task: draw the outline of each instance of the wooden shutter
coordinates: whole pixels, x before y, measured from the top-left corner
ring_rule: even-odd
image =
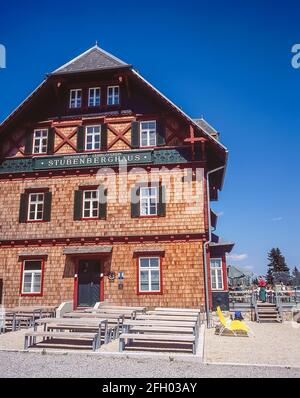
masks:
[[[83,152],[85,149],[85,127],[83,126],[79,126],[77,130],[77,151],[79,152]]]
[[[102,151],[106,151],[107,149],[107,143],[108,137],[107,124],[101,124],[101,149]]]
[[[29,128],[26,132],[26,136],[25,145],[24,151],[25,155],[32,155],[33,149],[33,131],[30,129]]]
[[[28,214],[28,194],[26,193],[24,193],[20,195],[20,201],[19,218],[19,222],[21,223],[25,223],[27,222]]]
[[[159,186],[159,194],[158,211],[158,215],[162,217],[166,216],[166,190],[164,186]]]
[[[49,155],[53,155],[54,153],[55,135],[55,129],[53,128],[49,128],[48,131],[48,139],[47,154]]]
[[[139,148],[140,146],[140,123],[136,121],[133,121],[131,125],[131,144],[132,148]]]
[[[74,220],[81,220],[82,218],[83,197],[83,191],[81,190],[76,190],[74,194]]]
[[[107,217],[107,189],[103,188],[105,187],[100,187],[100,195],[105,197],[105,202],[99,201],[99,219],[106,219]]]
[[[136,186],[131,189],[131,217],[134,218],[138,218],[140,215],[140,199],[139,201],[140,194],[140,188]]]
[[[44,211],[43,220],[46,221],[50,221],[51,219],[51,211],[52,197],[52,193],[50,192],[46,192],[44,195]]]
[[[162,120],[158,120],[157,123],[157,146],[164,146],[166,142],[165,141],[165,125],[163,121]]]

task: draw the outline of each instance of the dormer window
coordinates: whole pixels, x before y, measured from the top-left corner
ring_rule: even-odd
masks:
[[[47,153],[48,139],[48,129],[36,129],[35,131],[34,129],[33,148],[33,154],[43,154]]]
[[[119,86],[109,86],[107,90],[107,105],[119,105],[120,101],[120,90]]]
[[[85,132],[85,150],[89,151],[100,150],[101,148],[101,127],[102,126],[99,125],[95,126],[87,126]]]
[[[70,90],[70,102],[69,107],[73,109],[74,108],[80,108],[82,103],[82,90],[80,89],[74,89]]]
[[[156,146],[156,140],[157,134],[156,121],[149,121],[145,122],[141,122],[140,127],[140,146],[143,147],[151,147]]]
[[[95,87],[97,88],[89,88],[89,92],[88,105],[89,107],[93,107],[100,106],[100,94],[101,92],[100,87]]]

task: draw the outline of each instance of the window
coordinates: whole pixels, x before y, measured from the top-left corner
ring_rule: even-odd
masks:
[[[140,257],[139,260],[139,293],[161,293],[161,280],[160,261],[160,257]]]
[[[86,219],[99,218],[99,190],[87,190],[83,191],[83,218]]]
[[[48,139],[48,130],[46,129],[36,129],[35,131],[34,129],[33,148],[33,153],[36,154],[42,154],[47,153]]]
[[[70,108],[79,108],[81,107],[82,97],[82,90],[80,89],[74,89],[70,90]]]
[[[140,215],[143,216],[153,216],[157,215],[158,211],[158,191],[157,187],[142,187],[140,190]]]
[[[42,294],[42,270],[43,260],[27,260],[23,262],[22,283],[22,287],[21,294]]]
[[[100,106],[100,88],[98,87],[96,88],[89,88],[89,96],[88,105],[89,107],[93,107]]]
[[[100,139],[101,133],[101,126],[88,126],[86,127],[85,144],[85,150],[100,150],[101,148],[101,143]]]
[[[28,221],[39,221],[43,220],[44,206],[44,193],[30,193],[29,195],[28,208]]]
[[[141,122],[140,139],[141,147],[157,146],[156,145],[156,121],[150,121],[148,122]]]
[[[109,86],[107,90],[107,104],[110,105],[118,105],[120,102],[120,93],[119,86]]]
[[[210,263],[211,271],[211,284],[212,290],[223,290],[223,274],[222,263],[222,259],[211,259]]]

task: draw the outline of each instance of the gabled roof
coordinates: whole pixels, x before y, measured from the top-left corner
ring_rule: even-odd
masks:
[[[73,73],[77,73],[91,71],[95,71],[113,69],[130,67],[130,65],[111,54],[102,49],[96,44],[95,46],[91,48],[57,69],[50,74],[53,75],[66,74]]]

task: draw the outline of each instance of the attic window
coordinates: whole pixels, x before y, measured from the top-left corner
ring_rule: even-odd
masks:
[[[89,88],[89,99],[88,104],[89,102],[89,107],[95,107],[100,105],[100,87],[96,87],[94,88]]]
[[[119,86],[109,86],[107,90],[107,104],[110,105],[119,105],[120,101],[120,91]]]
[[[70,90],[70,102],[69,107],[72,108],[79,108],[81,107],[82,97],[82,90],[80,89],[74,89]]]
[[[35,131],[34,129],[33,148],[33,153],[36,154],[43,154],[47,153],[48,137],[48,129],[36,129]]]

